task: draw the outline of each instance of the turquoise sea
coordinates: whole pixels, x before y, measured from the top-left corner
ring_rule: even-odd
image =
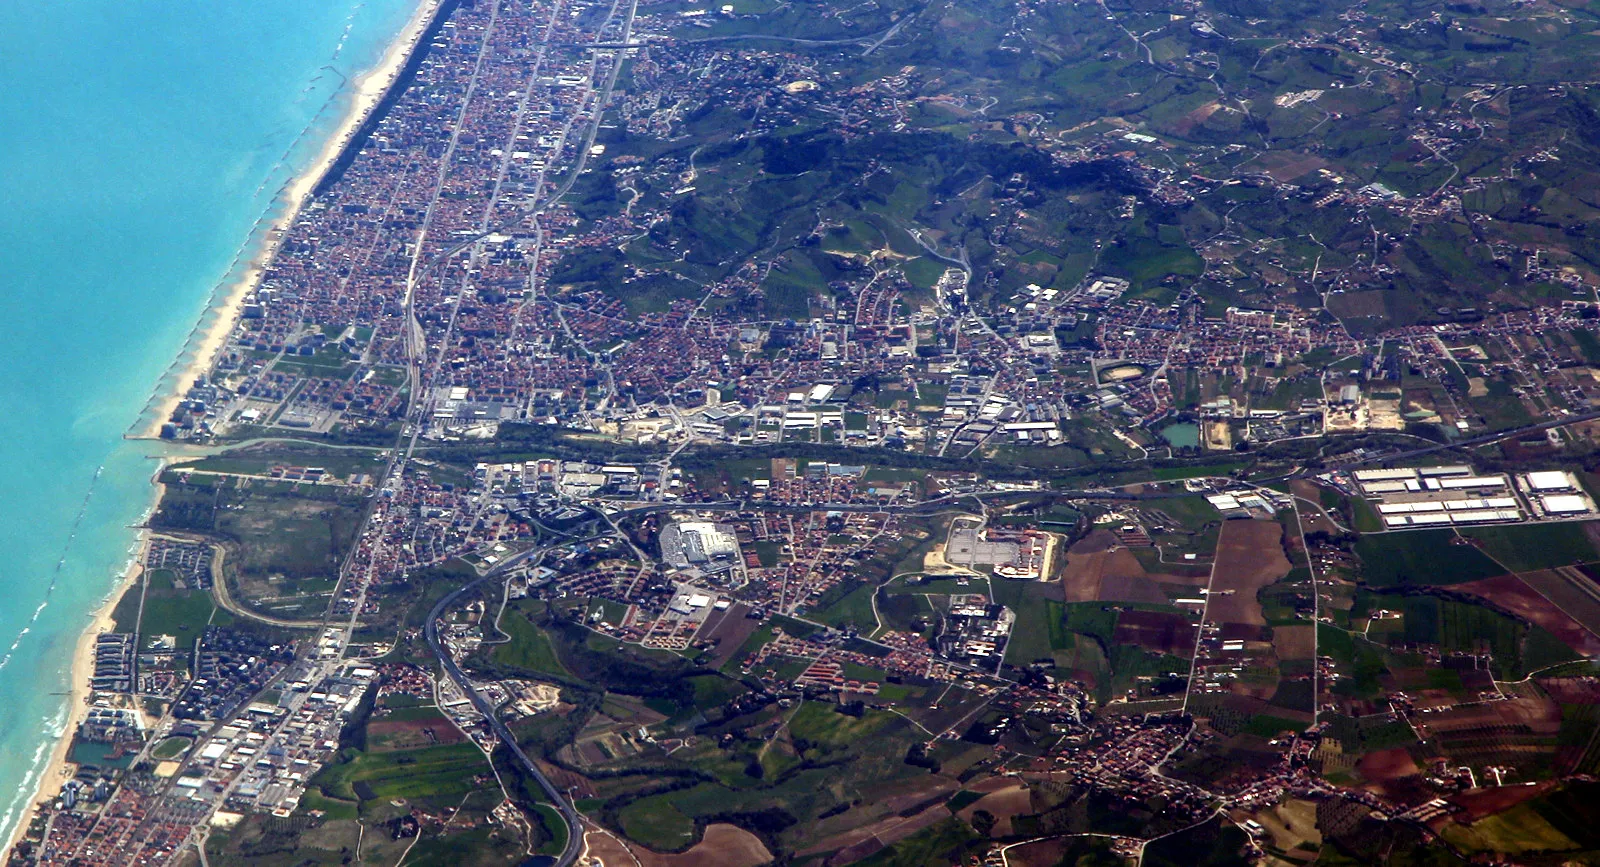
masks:
[[[345,80],[372,66],[408,20],[416,0],[65,0],[57,3],[0,3],[0,306],[0,765],[0,841],[20,819],[64,723],[71,651],[91,612],[101,605],[129,560],[138,524],[152,503],[155,443],[123,440],[213,296],[276,206],[280,187],[314,156],[346,109]]]

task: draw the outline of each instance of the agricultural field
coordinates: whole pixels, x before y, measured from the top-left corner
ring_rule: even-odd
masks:
[[[1593,655],[1600,652],[1600,621],[1581,585],[1575,588],[1573,577],[1554,571],[1545,571],[1524,575],[1506,575],[1453,586],[1456,591],[1487,601],[1537,627],[1573,652]],[[1563,600],[1575,613],[1585,616],[1587,626],[1555,600]]]
[[[1464,535],[1478,542],[1483,552],[1513,572],[1524,572],[1585,564],[1600,559],[1595,547],[1595,535],[1600,526],[1592,523],[1561,522],[1476,528],[1465,531]]]
[[[1509,571],[1474,546],[1461,540],[1451,530],[1424,530],[1413,532],[1364,535],[1356,545],[1355,552],[1362,562],[1364,582],[1375,587],[1444,586],[1484,579]]]
[[[1571,566],[1518,574],[1522,581],[1541,595],[1563,614],[1579,624],[1592,636],[1600,635],[1600,594],[1592,578],[1587,574]]]
[[[1196,575],[1178,565],[1168,571],[1150,572],[1134,550],[1120,544],[1109,531],[1096,530],[1067,549],[1061,580],[1066,602],[1105,601],[1156,604],[1166,604],[1175,596],[1187,595],[1205,582],[1205,575]]]
[[[1578,849],[1578,845],[1541,816],[1531,805],[1523,804],[1466,825],[1453,826],[1446,831],[1445,839],[1466,852],[1490,852],[1518,855],[1530,852],[1557,852]]]
[[[630,845],[612,833],[593,833],[586,840],[591,852],[604,863],[638,863],[647,867],[692,867],[707,863],[739,867],[758,867],[771,861],[771,854],[759,836],[733,825],[724,823],[713,823],[706,826],[699,841],[680,852],[665,853],[652,851],[636,844]]]
[[[403,700],[361,704],[292,816],[251,816],[206,838],[207,863],[273,867],[365,862],[394,867],[519,863],[560,852],[562,820],[528,777],[547,776],[585,816],[585,856],[613,867],[940,867],[978,863],[1054,867],[1524,863],[1539,867],[1600,861],[1599,768],[1600,522],[1389,531],[1350,473],[1439,461],[1499,475],[1560,467],[1595,483],[1600,375],[1594,287],[1600,284],[1600,102],[1586,86],[1600,57],[1600,7],[1575,2],[1141,3],[665,3],[556,9],[545,45],[525,5],[450,3],[413,71],[425,130],[378,122],[352,154],[403,167],[404,197],[378,206],[335,182],[290,230],[289,254],[348,259],[260,289],[223,378],[202,388],[334,393],[357,424],[284,442],[268,416],[255,444],[166,468],[152,527],[214,541],[225,550],[219,591],[207,595],[155,570],[114,612],[117,629],[190,639],[208,624],[274,623],[308,636],[306,654],[342,641],[319,632],[346,562],[374,581],[348,661],[416,678]],[[957,567],[943,548],[958,520],[1031,557],[1035,530],[1059,543],[1041,580],[1007,580],[1005,556]],[[461,732],[448,662],[460,663],[537,773]],[[347,228],[378,233],[363,260],[332,239]],[[326,467],[327,484],[282,479],[283,463]],[[349,286],[386,288],[351,305],[322,303]],[[156,757],[180,761],[196,740],[161,742]],[[362,317],[347,325],[313,321],[327,306]],[[459,91],[496,99],[486,111],[452,103]],[[183,436],[208,437],[194,400]],[[395,832],[408,817],[421,827],[413,848]],[[433,605],[470,581],[434,623]]]
[[[394,752],[434,746],[458,744],[466,740],[466,735],[436,707],[425,706],[375,710],[366,722],[364,735],[367,751],[374,753]]]
[[[1218,547],[1213,580],[1210,585],[1213,594],[1222,594],[1220,599],[1208,604],[1206,614],[1208,622],[1266,625],[1258,597],[1260,590],[1289,574],[1291,565],[1283,549],[1283,529],[1277,522],[1256,520],[1234,520],[1224,523]]]

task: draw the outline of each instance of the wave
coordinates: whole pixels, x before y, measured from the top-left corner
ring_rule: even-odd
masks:
[[[269,242],[271,229],[285,209],[293,206],[282,198],[316,151],[305,147],[330,119],[330,111],[339,107],[355,69],[347,73],[336,66],[354,31],[353,27],[367,3],[362,0],[353,6],[345,22],[345,29],[327,63],[317,71],[311,87],[302,92],[297,104],[307,102],[322,86],[320,82],[324,72],[331,72],[337,79],[327,97],[305,125],[287,146],[259,184],[253,196],[257,199],[268,197],[263,209],[235,251],[232,261],[213,287],[197,320],[184,339],[181,349],[153,385],[143,407],[123,435],[132,439],[151,426],[153,412],[168,395],[182,388],[178,379],[195,357],[201,338],[218,312],[222,301],[242,277],[258,251]],[[298,166],[292,158],[301,147],[305,156]]]
[[[43,599],[18,633],[0,660],[0,671],[9,665],[23,641],[48,607],[67,563],[68,556],[86,517],[89,506],[104,470],[104,463],[97,468],[83,497],[47,586]],[[0,827],[5,824],[0,819]]]
[[[356,13],[362,7],[358,4],[352,11],[350,16],[347,18],[344,29],[334,49],[331,59],[335,61],[339,58],[352,32]]]
[[[65,708],[52,720],[45,718],[52,723],[41,732],[49,737],[37,745],[29,763],[28,769],[16,794],[12,797],[0,818],[0,830],[9,835],[14,820],[20,818],[19,811],[26,806],[24,802],[35,789],[35,785],[48,763],[48,758],[56,739],[65,734],[65,725],[69,716]]]
[[[128,437],[147,426],[146,419],[165,394],[182,386],[174,380],[194,356],[198,338],[204,331],[226,293],[248,265],[261,244],[266,243],[271,229],[283,210],[293,205],[281,200],[301,169],[293,158],[326,121],[330,110],[345,90],[349,77],[328,63],[319,69],[312,85],[305,90],[297,104],[304,102],[324,72],[331,72],[338,77],[338,82],[306,124],[293,136],[253,192],[252,200],[266,199],[263,210],[235,251],[233,258],[223,275],[214,285],[200,316],[187,335],[179,352],[158,379],[139,414],[123,436]]]

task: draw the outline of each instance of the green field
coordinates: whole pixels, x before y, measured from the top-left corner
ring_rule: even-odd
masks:
[[[1473,528],[1461,531],[1464,535],[1481,543],[1485,552],[1512,571],[1529,571],[1591,562],[1597,559],[1595,547],[1587,532],[1588,523],[1561,522]]]
[[[1330,690],[1337,695],[1363,698],[1374,697],[1382,691],[1382,678],[1388,670],[1389,653],[1385,648],[1355,636],[1345,630],[1326,623],[1318,623],[1318,652],[1340,663],[1340,672],[1343,676]]]
[[[1070,631],[1094,637],[1104,644],[1110,645],[1119,613],[1113,606],[1098,602],[1066,603],[1065,627]]]
[[[1273,738],[1285,733],[1297,733],[1306,727],[1305,723],[1290,719],[1277,717],[1266,714],[1259,714],[1251,718],[1243,730],[1247,733],[1264,738]]]
[[[1353,515],[1354,529],[1361,533],[1375,533],[1383,530],[1383,521],[1371,503],[1365,499],[1357,497],[1350,499]]]
[[[1164,499],[1155,504],[1155,508],[1168,515],[1181,524],[1184,530],[1195,531],[1220,520],[1221,516],[1217,509],[1200,495]]]
[[[151,754],[155,759],[173,759],[184,753],[194,742],[189,738],[183,737],[169,737],[152,749]]]
[[[1577,844],[1542,817],[1532,805],[1524,803],[1498,814],[1490,816],[1468,825],[1454,825],[1447,827],[1443,836],[1447,840],[1467,852],[1491,852],[1512,855],[1535,851],[1554,852],[1579,848]]]
[[[1247,839],[1245,833],[1231,822],[1218,819],[1182,831],[1154,842],[1145,849],[1142,864],[1151,867],[1243,867],[1250,862],[1239,853]]]
[[[495,663],[524,671],[562,676],[569,674],[558,658],[547,636],[531,622],[521,608],[512,609],[508,608],[500,619],[499,628],[510,637],[509,642],[494,646],[490,655]]]
[[[151,587],[144,597],[142,620],[139,625],[140,633],[147,636],[170,635],[175,637],[180,648],[190,644],[198,637],[207,625],[225,626],[234,623],[233,615],[215,606],[209,594],[203,591],[162,589]],[[136,587],[128,596],[137,601],[138,595]]]
[[[1529,802],[1533,809],[1561,833],[1587,849],[1600,847],[1600,790],[1600,784],[1585,781],[1569,783],[1558,790]]]
[[[487,760],[477,746],[465,743],[375,754],[348,750],[313,778],[308,787],[320,791],[323,796],[342,801],[383,802],[395,799],[430,799],[436,803],[451,804],[479,786],[478,778],[491,774]]]
[[[780,561],[782,545],[778,541],[758,541],[752,545],[762,567],[772,567],[777,565]]]
[[[570,831],[561,815],[549,803],[539,803],[534,806],[534,811],[546,838],[544,844],[539,847],[539,853],[548,856],[557,856],[565,849]]]
[[[978,851],[979,837],[971,828],[961,821],[952,818],[917,833],[856,863],[860,867],[947,867],[952,864],[965,863],[963,857],[969,852]]]
[[[695,838],[695,824],[692,818],[684,815],[673,806],[673,797],[669,794],[639,799],[623,807],[618,814],[622,829],[628,837],[657,851],[670,851],[691,845]]]
[[[1010,581],[997,579],[994,583],[995,600],[1011,609],[1016,616],[1005,656],[1007,662],[1014,665],[1025,665],[1037,659],[1050,659],[1054,651],[1070,649],[1073,641],[1064,626],[1065,608],[1063,603],[1047,597],[1054,595],[1059,596],[1059,589],[1055,584],[1032,581]]]
[[[1014,665],[1025,665],[1037,659],[1048,659],[1053,652],[1072,648],[1075,640],[1066,628],[1067,608],[1056,600],[1041,600],[1022,606],[1016,612],[1016,621],[1011,628],[1011,644],[1006,646],[1006,661]]]
[[[887,629],[902,631],[928,633],[933,623],[934,609],[925,596],[907,593],[896,593],[884,592],[879,598],[877,604],[879,614]]]
[[[791,734],[824,748],[842,750],[865,744],[869,736],[887,728],[900,728],[905,723],[901,718],[887,712],[870,712],[858,718],[837,712],[827,704],[807,701],[791,718],[788,727]]]
[[[1326,736],[1337,739],[1346,754],[1357,754],[1406,745],[1416,741],[1416,733],[1406,722],[1390,720],[1386,715],[1361,718],[1329,713],[1321,716],[1329,725]]]
[[[828,593],[820,600],[817,608],[806,615],[809,619],[840,629],[853,627],[864,635],[872,633],[878,624],[872,610],[872,597],[876,590],[875,585],[859,584],[846,590],[841,586]]]
[[[710,709],[724,704],[746,691],[745,687],[733,678],[721,676],[713,673],[703,675],[688,679],[693,686],[695,707],[702,709]]]
[[[743,644],[730,656],[722,668],[723,672],[731,672],[736,674],[747,658],[756,652],[764,645],[773,639],[774,633],[769,625],[763,625],[747,638]]]
[[[1408,643],[1436,644],[1448,651],[1468,651],[1491,649],[1498,656],[1513,656],[1523,628],[1516,620],[1471,603],[1441,599],[1433,596],[1359,595],[1352,613],[1363,617],[1367,611],[1378,609],[1401,613],[1400,632],[1392,633],[1398,640]]]
[[[1362,561],[1364,581],[1375,587],[1394,587],[1408,585],[1448,585],[1468,582],[1501,574],[1506,571],[1473,546],[1460,543],[1452,530],[1443,529],[1363,535],[1354,549]]]
[[[360,816],[359,803],[329,798],[317,791],[308,789],[300,800],[299,809],[304,812],[321,811],[329,820],[355,820]]]
[[[518,835],[494,828],[477,828],[446,836],[422,836],[404,860],[407,867],[472,867],[514,863],[519,856],[525,857]]]
[[[1230,461],[1205,464],[1178,466],[1156,467],[1144,472],[1129,472],[1129,476],[1141,476],[1145,479],[1160,481],[1176,481],[1184,479],[1227,475],[1232,471],[1246,466],[1245,462]]]

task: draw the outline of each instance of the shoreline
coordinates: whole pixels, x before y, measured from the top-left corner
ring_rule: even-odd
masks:
[[[351,80],[350,103],[342,118],[309,165],[281,188],[273,205],[281,211],[255,243],[257,248],[242,271],[223,278],[228,288],[215,294],[179,351],[174,373],[165,374],[159,388],[167,393],[157,395],[144,411],[152,416],[144,432],[125,435],[131,439],[158,439],[160,431],[197,377],[210,372],[239,319],[245,299],[256,287],[281,246],[282,241],[319,184],[353,143],[354,138],[392,89],[443,5],[443,0],[418,0],[409,19],[374,66]],[[115,627],[112,615],[119,603],[141,581],[152,530],[142,526],[137,533],[134,557],[77,637],[69,672],[66,722],[34,784],[16,825],[10,830],[0,857],[8,861],[17,843],[23,839],[44,805],[55,799],[76,770],[68,754],[77,729],[88,715],[92,693],[95,638]],[[153,498],[146,515],[153,514],[166,491],[159,478],[171,460],[162,458],[151,480]]]
[[[93,674],[95,641],[100,634],[114,630],[113,613],[127,593],[138,585],[143,576],[145,556],[149,545],[149,531],[141,529],[132,563],[108,594],[101,606],[90,614],[89,622],[77,638],[69,672],[68,695],[68,711],[63,730],[36,780],[17,824],[10,832],[5,844],[4,855],[8,860],[12,850],[30,828],[42,805],[57,798],[65,783],[76,774],[77,765],[69,760],[69,751],[77,729],[87,717],[93,692],[90,685]],[[152,503],[159,502],[165,486],[154,480],[155,494]],[[164,460],[154,478],[158,479],[166,464]]]
[[[143,412],[151,414],[145,430],[127,435],[133,439],[156,439],[194,381],[210,372],[240,318],[245,300],[255,289],[278,252],[289,229],[311,197],[312,193],[353,142],[357,133],[393,87],[439,11],[444,0],[419,0],[408,21],[374,66],[351,80],[350,104],[334,130],[310,164],[280,189],[273,206],[282,210],[254,243],[258,247],[241,272],[225,274],[226,291],[219,291],[203,312],[194,330],[179,351],[180,360],[157,388],[161,390]],[[182,356],[193,353],[188,363],[181,363]]]

